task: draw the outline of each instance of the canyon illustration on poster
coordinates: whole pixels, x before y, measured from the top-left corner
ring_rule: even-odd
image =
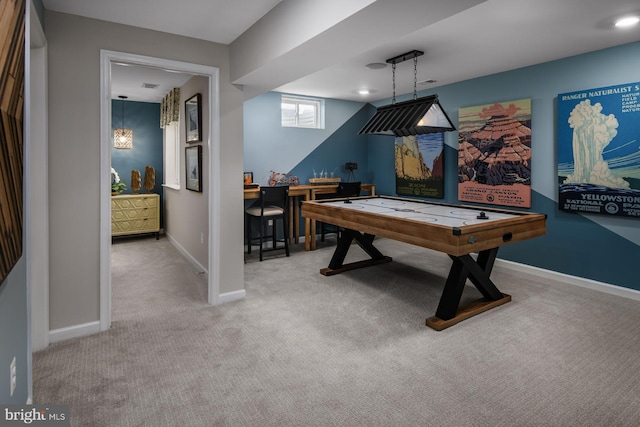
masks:
[[[400,195],[434,198],[444,198],[444,137],[442,133],[432,133],[414,136],[397,137],[395,141],[396,194]]]
[[[576,212],[640,218],[640,82],[625,84],[561,94],[558,95],[558,205],[560,210]]]
[[[458,165],[458,197],[460,201],[527,208],[531,207],[531,99],[518,100],[463,108],[459,108]]]

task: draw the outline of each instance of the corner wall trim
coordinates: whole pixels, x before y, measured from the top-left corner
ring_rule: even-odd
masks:
[[[615,285],[604,283],[589,279],[573,276],[557,272],[502,259],[496,259],[496,265],[502,267],[513,270],[524,272],[553,280],[602,292],[638,301],[640,301],[640,291]]]
[[[206,268],[200,263],[174,238],[170,234],[165,232],[165,236],[174,247],[189,261],[196,270],[203,272],[206,274],[208,274],[207,268]]]
[[[246,296],[246,292],[243,288],[242,290],[234,291],[225,293],[221,293],[219,297],[219,302],[222,304],[235,301],[241,300],[245,298]]]
[[[91,322],[72,326],[49,331],[49,341],[50,343],[62,341],[67,339],[81,337],[94,334],[100,332],[100,321]]]

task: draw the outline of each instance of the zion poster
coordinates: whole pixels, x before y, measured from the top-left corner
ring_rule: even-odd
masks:
[[[459,108],[458,167],[458,197],[460,201],[527,208],[531,208],[531,99],[518,100],[470,107]]]
[[[640,82],[590,89],[558,95],[558,173],[559,191],[558,204],[560,210],[616,216],[640,218]]]
[[[434,198],[444,198],[444,137],[442,133],[431,133],[414,136],[397,137],[395,141],[396,194],[401,195]]]

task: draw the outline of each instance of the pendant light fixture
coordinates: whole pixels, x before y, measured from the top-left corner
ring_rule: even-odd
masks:
[[[114,148],[119,149],[132,149],[132,129],[125,128],[124,113],[124,107],[125,99],[129,98],[126,96],[118,96],[121,100],[122,108],[122,117],[121,128],[114,129]]]
[[[414,50],[389,59],[385,62],[392,64],[393,80],[393,93],[392,104],[378,107],[376,113],[359,132],[359,134],[388,135],[397,137],[433,133],[453,131],[455,127],[440,104],[437,95],[431,95],[417,99],[417,57],[423,55],[422,51]],[[413,58],[414,64],[414,95],[413,100],[397,103],[395,97],[395,74],[396,64]]]

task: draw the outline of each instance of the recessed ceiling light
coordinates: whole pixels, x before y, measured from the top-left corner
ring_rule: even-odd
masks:
[[[418,82],[420,84],[431,84],[437,82],[437,80],[433,79],[429,79],[425,80]]]
[[[366,89],[360,89],[359,91],[358,89],[358,94],[362,95],[366,95],[370,94],[370,91]]]
[[[385,68],[388,65],[385,63],[370,63],[366,65],[367,68],[376,70]]]
[[[615,26],[618,28],[625,28],[630,27],[639,23],[640,22],[640,18],[636,16],[628,16],[630,17],[625,17],[620,19],[615,22]]]

